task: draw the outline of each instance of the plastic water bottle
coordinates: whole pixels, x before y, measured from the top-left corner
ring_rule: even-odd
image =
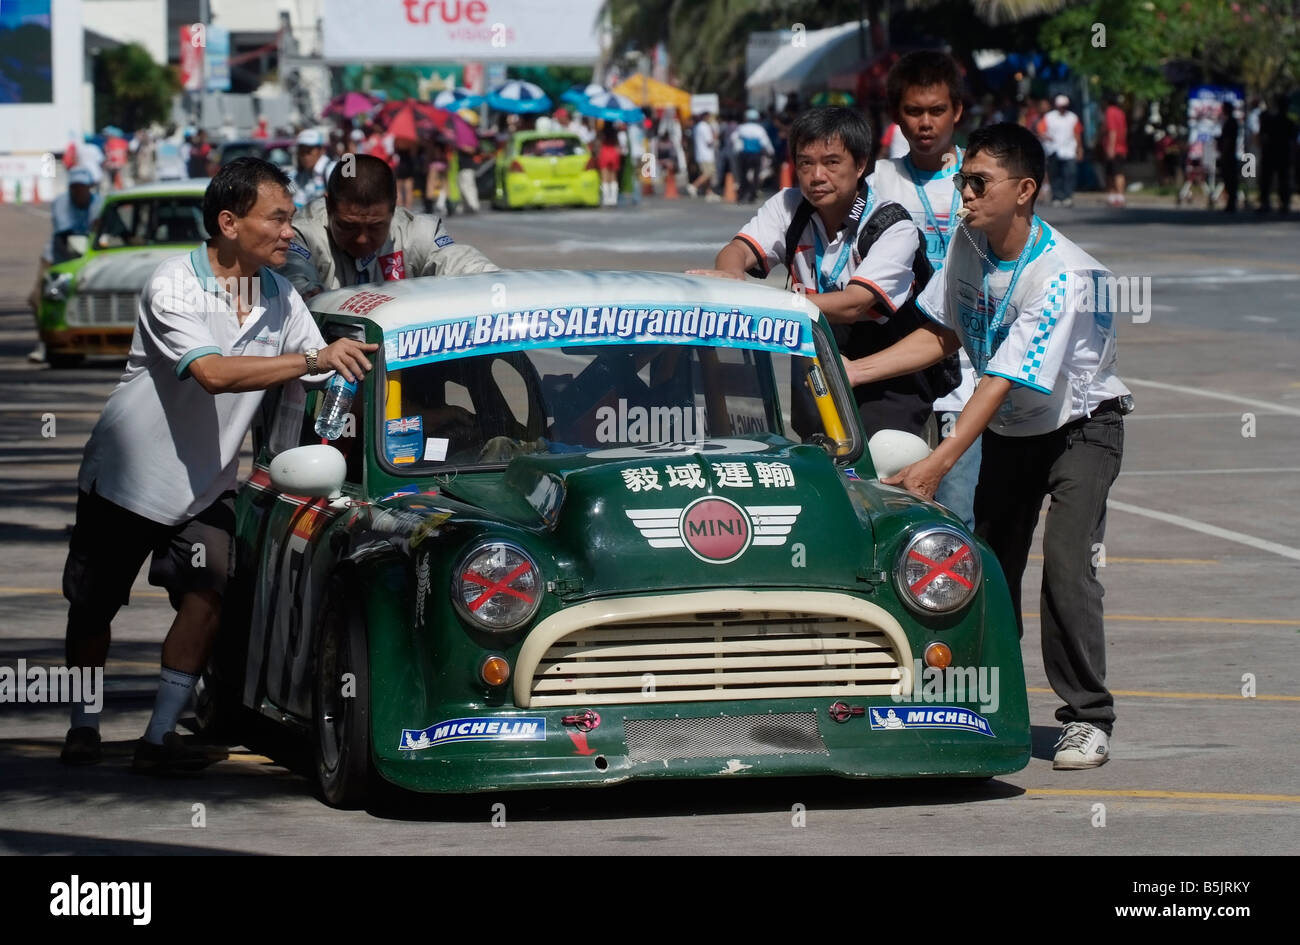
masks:
[[[332,440],[339,438],[345,427],[350,407],[357,388],[356,383],[348,381],[341,373],[336,373],[327,386],[323,406],[315,424],[315,431],[319,436]]]

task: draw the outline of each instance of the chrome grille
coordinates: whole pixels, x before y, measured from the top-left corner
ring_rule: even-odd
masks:
[[[120,326],[134,326],[137,316],[137,306],[138,292],[115,291],[109,292],[91,292],[75,292],[68,302],[65,311],[65,322],[70,327],[90,327],[107,325]]]
[[[780,714],[711,718],[633,719],[623,722],[629,760],[636,762],[688,758],[769,755],[799,753],[828,753],[818,731],[815,713],[787,713]]]
[[[555,640],[541,657],[531,679],[531,706],[597,705],[648,701],[671,702],[804,697],[859,697],[889,695],[900,679],[900,663],[893,642],[883,630],[864,622],[836,615],[752,612],[710,615],[706,614],[602,625],[580,629]]]

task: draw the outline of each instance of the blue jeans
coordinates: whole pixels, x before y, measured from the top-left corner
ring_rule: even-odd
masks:
[[[1077,178],[1076,159],[1063,159],[1053,155],[1048,157],[1048,163],[1052,200],[1067,200],[1072,199]]]
[[[944,477],[937,490],[934,499],[961,519],[968,529],[974,530],[974,495],[979,476],[982,453],[981,440],[977,439]],[[956,411],[935,414],[941,437],[947,425],[946,417],[955,419]]]

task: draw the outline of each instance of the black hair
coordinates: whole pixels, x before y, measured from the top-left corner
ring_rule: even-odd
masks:
[[[927,88],[942,84],[948,86],[951,103],[956,107],[961,101],[963,84],[960,69],[957,62],[950,54],[937,50],[918,50],[902,56],[890,69],[886,79],[886,93],[891,110],[898,112],[905,89],[912,87]]]
[[[390,209],[395,209],[397,202],[396,180],[392,169],[387,162],[373,155],[347,153],[336,163],[326,183],[325,193],[329,206],[337,206],[341,202],[362,206],[385,205]]]
[[[1003,122],[980,127],[971,133],[967,144],[966,159],[972,158],[985,151],[1013,176],[1032,179],[1036,186],[1034,202],[1041,189],[1045,171],[1045,153],[1038,137],[1026,128],[1014,122]]]
[[[220,231],[218,220],[220,213],[227,210],[241,218],[247,215],[257,202],[261,183],[271,183],[280,186],[287,193],[291,192],[291,182],[288,176],[276,165],[257,157],[247,156],[237,158],[222,166],[210,182],[204,194],[203,203],[203,219],[206,230],[214,238]]]
[[[837,137],[855,162],[869,162],[872,146],[872,135],[868,122],[857,112],[844,106],[824,106],[810,109],[799,114],[791,125],[788,135],[790,155],[797,157],[800,147],[811,142],[824,142]]]

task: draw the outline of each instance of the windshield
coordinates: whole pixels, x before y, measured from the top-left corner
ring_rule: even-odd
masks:
[[[520,143],[519,156],[556,157],[582,155],[587,152],[579,137],[558,136],[553,138],[542,138],[525,140]]]
[[[379,448],[386,460],[401,472],[424,473],[449,466],[499,465],[519,455],[600,451],[662,445],[665,452],[724,438],[733,442],[715,448],[743,451],[790,443],[813,442],[842,457],[854,452],[856,421],[845,422],[814,357],[777,351],[699,344],[642,342],[530,348],[443,359],[387,372]]]
[[[190,196],[176,196],[117,200],[108,204],[101,213],[93,246],[98,249],[171,244],[196,244],[206,239],[202,218],[202,194]]]

